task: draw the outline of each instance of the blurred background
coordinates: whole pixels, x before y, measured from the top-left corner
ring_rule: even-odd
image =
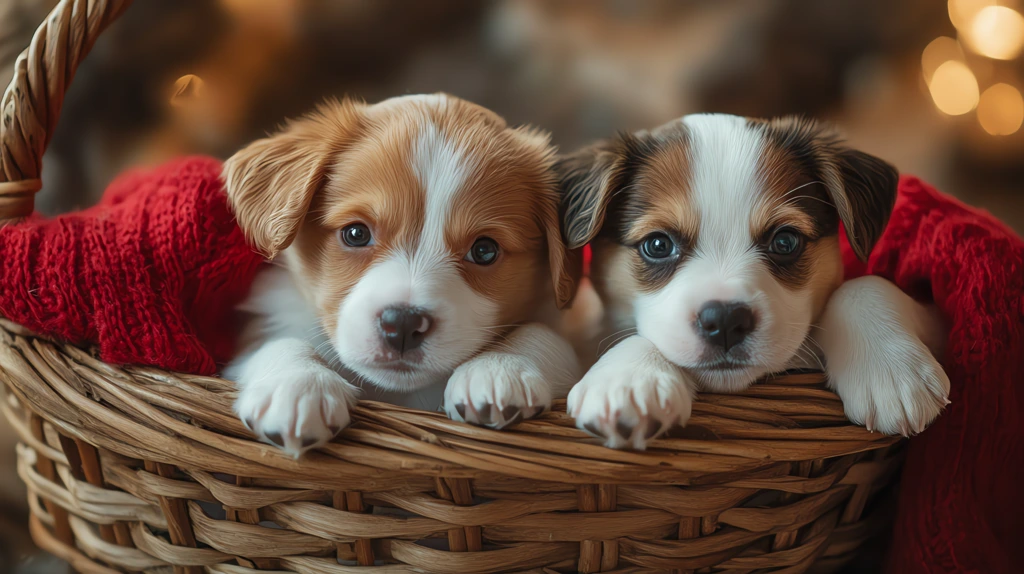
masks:
[[[514,123],[530,123],[553,132],[555,143],[567,150],[615,132],[653,126],[689,112],[713,111],[759,117],[798,113],[833,121],[855,146],[878,155],[967,202],[993,212],[1019,233],[1024,229],[1024,107],[1021,51],[1024,46],[1024,0],[433,0],[179,0],[172,2],[140,0],[103,36],[77,74],[44,164],[44,187],[36,202],[41,212],[55,214],[93,204],[111,178],[128,167],[157,164],[177,155],[198,153],[224,157],[327,96],[352,95],[371,102],[399,94],[444,91],[490,107]],[[14,473],[13,438],[0,420],[0,572],[60,572],[45,556],[33,554],[24,532],[25,500]],[[7,86],[14,61],[56,0],[0,0],[0,86]]]

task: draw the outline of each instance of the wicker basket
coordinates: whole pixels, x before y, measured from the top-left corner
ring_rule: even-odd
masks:
[[[38,544],[83,572],[241,573],[272,570],[305,574],[426,572],[445,573],[502,572],[835,571],[851,559],[862,544],[886,525],[888,503],[868,504],[879,490],[893,483],[902,457],[898,439],[871,433],[846,421],[839,399],[824,388],[821,374],[793,374],[774,378],[737,395],[702,395],[687,428],[639,453],[607,450],[575,428],[560,402],[552,412],[501,433],[453,422],[438,414],[367,402],[354,412],[354,424],[333,443],[296,461],[255,440],[231,412],[234,386],[225,380],[103,364],[87,351],[45,340],[0,318],[0,386],[3,411],[20,435],[18,472],[28,486],[32,535]],[[39,184],[41,159],[58,117],[64,91],[98,34],[130,4],[129,0],[63,0],[39,29],[4,97],[0,130],[0,219],[28,215]]]

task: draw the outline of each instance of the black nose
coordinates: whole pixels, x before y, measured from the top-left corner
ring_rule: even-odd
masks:
[[[380,329],[385,343],[392,349],[401,353],[414,349],[420,346],[432,324],[430,317],[420,309],[404,306],[397,306],[384,309],[380,317]]]
[[[728,303],[721,301],[712,301],[705,304],[700,310],[697,317],[697,330],[700,335],[711,344],[721,348],[726,351],[742,342],[755,328],[755,318],[751,309],[748,305],[740,303]]]

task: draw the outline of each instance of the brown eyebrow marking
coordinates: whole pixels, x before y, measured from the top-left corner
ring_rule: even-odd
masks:
[[[751,128],[762,130],[763,136],[762,152],[759,158],[757,168],[762,187],[755,210],[751,215],[750,225],[751,237],[760,238],[784,221],[812,239],[838,234],[839,224],[838,213],[818,172],[816,158],[818,154],[813,138],[802,137],[807,127],[800,121],[765,122],[761,120],[751,120]]]
[[[646,136],[645,154],[638,158],[633,177],[624,187],[625,197],[616,214],[619,224],[617,241],[629,249],[629,267],[638,291],[649,293],[658,291],[670,282],[675,273],[687,260],[700,230],[700,215],[692,199],[690,143],[683,124],[668,129],[656,130],[656,134]],[[680,252],[679,256],[669,261],[659,262],[647,262],[639,253],[640,244],[646,237],[655,232],[663,232],[673,240]]]

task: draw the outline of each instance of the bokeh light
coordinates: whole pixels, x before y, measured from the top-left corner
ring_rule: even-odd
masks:
[[[964,55],[961,47],[955,38],[940,36],[931,42],[922,52],[922,70],[926,82],[930,84],[932,76],[937,68],[943,63],[950,60],[963,61]]]
[[[949,20],[956,28],[956,30],[963,31],[969,28],[976,15],[985,7],[996,5],[996,0],[949,0],[946,6],[949,10]]]
[[[934,72],[929,86],[929,90],[936,106],[940,111],[949,115],[960,115],[968,113],[976,107],[979,97],[979,90],[976,78],[968,67],[962,62],[954,60],[943,62]]]
[[[950,20],[957,29],[962,32],[970,27],[976,15],[983,9],[989,6],[993,6],[997,4],[997,0],[948,0],[947,6]]]
[[[1024,47],[1024,16],[1009,7],[1003,6],[987,6],[978,11],[971,22],[970,26],[962,30],[965,39],[971,49],[984,56],[995,59],[1004,60],[1010,60],[1016,58]]]
[[[992,135],[1009,135],[1018,131],[1024,121],[1024,99],[1018,89],[1010,84],[998,83],[985,90],[980,97],[977,114],[979,123],[984,130]]]

